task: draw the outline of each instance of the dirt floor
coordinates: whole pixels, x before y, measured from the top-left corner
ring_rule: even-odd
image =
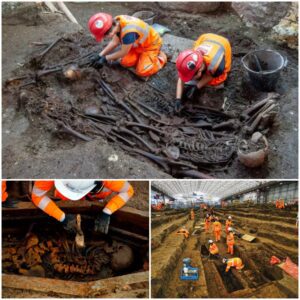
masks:
[[[89,83],[95,74],[91,68],[86,68],[85,80],[71,85],[55,75],[49,75],[43,79],[44,85],[39,85],[39,89],[34,91],[34,101],[27,101],[32,98],[33,86],[23,87],[24,93],[20,100],[26,102],[25,107],[19,107],[20,92],[13,86],[4,88],[2,113],[3,119],[3,178],[14,178],[38,177],[47,178],[162,178],[191,176],[178,172],[177,165],[173,164],[171,168],[160,162],[159,166],[138,153],[131,147],[125,149],[106,136],[100,135],[97,129],[92,132],[85,123],[73,123],[73,128],[82,133],[92,134],[96,139],[89,142],[81,141],[62,132],[57,123],[49,122],[40,112],[45,110],[45,105],[56,108],[52,113],[58,119],[65,114],[65,121],[74,120],[76,112],[69,116],[64,109],[74,105],[82,112],[86,109],[99,110],[99,99],[92,93],[94,86]],[[247,29],[233,12],[227,11],[209,14],[201,14],[201,23],[197,22],[200,16],[174,12],[165,13],[159,10],[159,22],[169,27],[174,35],[196,39],[202,32],[213,32],[224,35],[230,39],[233,49],[233,61],[232,70],[223,90],[215,91],[204,89],[197,97],[199,104],[220,109],[226,97],[229,115],[237,116],[251,104],[265,97],[266,93],[258,92],[249,86],[240,64],[241,57],[250,50],[255,48],[270,48],[279,50],[289,59],[289,67],[282,71],[282,80],[275,90],[281,95],[279,103],[280,109],[278,121],[267,133],[270,149],[269,161],[260,168],[250,170],[242,166],[237,160],[235,151],[226,164],[209,167],[205,164],[200,164],[198,170],[219,178],[297,178],[298,154],[298,109],[297,102],[298,94],[297,51],[293,51],[273,45],[261,31]],[[36,70],[28,62],[37,46],[33,46],[32,42],[51,42],[63,34],[77,32],[78,27],[55,17],[50,25],[42,21],[35,24],[25,19],[26,26],[19,24],[12,24],[11,20],[3,20],[3,80]],[[115,78],[122,79],[119,84],[117,96],[124,94],[124,89],[128,88],[127,94],[135,90],[134,99],[143,99],[143,102],[155,109],[159,109],[167,116],[173,106],[165,100],[174,98],[176,75],[174,65],[170,63],[158,74],[145,83],[140,81],[124,70],[104,70],[105,74],[101,73],[102,78],[110,78],[112,72]],[[74,42],[82,41],[91,49],[97,49],[97,45],[87,35],[86,23],[89,17],[99,9],[115,14],[131,14],[138,9],[147,8],[147,4],[111,3],[94,3],[80,4],[69,3],[69,7],[83,28],[83,35],[73,35],[73,43],[67,48],[54,47],[45,59],[44,66],[49,67],[59,62],[66,54],[73,58],[78,55]],[[66,96],[68,106],[59,106],[61,95]],[[146,141],[152,145],[158,136],[152,133],[151,139]],[[109,82],[115,92],[114,82]],[[48,103],[43,100],[44,96],[49,98]],[[159,87],[160,92],[150,86]],[[144,87],[137,91],[136,86]],[[214,22],[217,14],[218,22]],[[115,113],[120,116],[120,110]],[[52,89],[54,83],[56,90]],[[109,98],[105,104],[110,102]]]
[[[208,257],[207,242],[209,238],[215,240],[211,226],[209,232],[204,232],[204,216],[203,212],[196,211],[196,216],[194,221],[189,220],[189,212],[177,211],[170,220],[166,212],[152,213],[152,297],[157,298],[269,298],[295,298],[298,294],[298,282],[277,266],[271,266],[269,260],[273,254],[281,259],[290,257],[294,263],[298,264],[298,231],[295,225],[297,210],[287,211],[280,211],[273,209],[268,209],[257,207],[217,209],[216,214],[220,219],[222,226],[221,242],[217,243],[221,257],[241,257],[246,267],[240,272],[233,270],[225,275],[225,268],[220,259]],[[234,229],[240,234],[250,234],[257,238],[251,243],[235,236],[234,256],[227,254],[226,236],[224,231],[225,227],[225,221],[228,215],[232,216]],[[182,260],[187,257],[191,258],[191,266],[199,268],[199,279],[195,281],[186,281],[180,280],[179,275],[183,265]],[[176,231],[184,225],[189,229],[190,237],[185,239],[176,235]]]

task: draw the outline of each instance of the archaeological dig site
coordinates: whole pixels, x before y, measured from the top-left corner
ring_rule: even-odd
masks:
[[[180,180],[182,181],[151,181],[151,290],[152,298],[294,298],[298,298],[298,181],[218,181]]]
[[[82,180],[52,180],[47,181],[2,181],[2,297],[7,298],[148,298],[149,280],[149,183],[145,181],[104,181]]]
[[[90,2],[40,2],[2,2],[2,160],[3,178],[137,178],[257,178],[298,178],[298,2]]]

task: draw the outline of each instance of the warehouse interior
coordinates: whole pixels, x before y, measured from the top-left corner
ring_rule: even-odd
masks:
[[[183,181],[152,181],[151,193],[152,233],[151,245],[152,249],[152,297],[159,298],[298,298],[298,181],[197,181],[185,180]],[[234,239],[233,252],[229,249],[231,235]],[[217,221],[221,228],[219,242],[217,235]],[[214,255],[210,247],[215,245],[218,253]]]

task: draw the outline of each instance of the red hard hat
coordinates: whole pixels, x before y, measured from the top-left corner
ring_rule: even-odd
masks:
[[[180,53],[176,61],[176,65],[178,72],[179,77],[181,78],[183,82],[187,82],[191,80],[199,69],[203,62],[203,58],[201,52],[189,49]]]
[[[94,15],[89,19],[88,26],[90,31],[94,36],[96,40],[96,41],[100,42],[103,38],[106,32],[111,28],[113,21],[113,19],[111,15],[104,13],[98,13]]]

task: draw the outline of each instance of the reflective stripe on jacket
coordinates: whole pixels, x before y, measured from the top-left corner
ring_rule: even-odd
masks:
[[[131,16],[123,15],[115,16],[115,20],[119,22],[121,29],[121,41],[127,33],[135,32],[139,35],[138,39],[134,42],[133,47],[135,48],[139,47],[148,50],[154,50],[161,47],[162,43],[162,39],[159,35],[153,28],[143,21],[137,18]]]
[[[128,200],[133,196],[134,192],[132,186],[126,181],[103,181],[103,188],[100,193],[94,194],[88,194],[92,197],[96,199],[102,199],[110,195],[114,192],[117,192],[118,194],[111,198],[105,207],[103,211],[109,214],[111,214],[125,205]],[[41,209],[46,213],[51,216],[60,221],[64,220],[65,215],[63,211],[46,195],[54,186],[54,181],[36,181],[33,188],[32,195],[32,200],[35,205]],[[56,191],[56,196],[59,196],[63,200],[67,200],[65,197]]]
[[[207,85],[217,85],[225,81],[227,77],[227,73],[231,70],[231,62],[232,58],[231,51],[231,47],[229,41],[225,38],[221,36],[215,34],[207,33],[209,34],[204,34],[200,36],[194,45],[194,50],[198,50],[202,52],[204,62],[206,65],[207,73],[213,76],[218,69],[220,67],[224,68],[223,73],[212,79]]]

